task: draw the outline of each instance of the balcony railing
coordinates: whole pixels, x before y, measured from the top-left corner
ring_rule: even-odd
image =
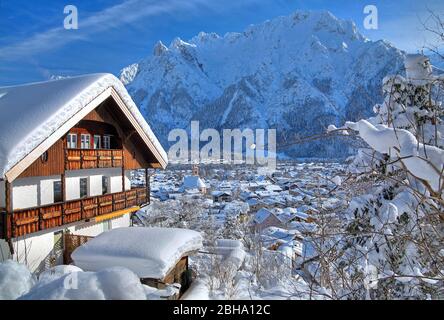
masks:
[[[141,206],[149,203],[148,189],[145,187],[141,187],[122,192],[114,193],[57,203],[36,207],[18,210],[14,210],[13,215],[3,215],[3,233],[8,239],[18,237],[43,230],[59,227],[68,224],[84,220],[91,219],[122,210],[137,206]]]
[[[65,169],[68,170],[90,169],[99,168],[103,168],[122,167],[123,163],[123,149],[66,149],[65,154],[66,161],[65,162]]]

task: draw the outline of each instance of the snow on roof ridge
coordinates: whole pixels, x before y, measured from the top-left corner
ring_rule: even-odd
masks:
[[[115,90],[155,147],[162,158],[167,163],[169,158],[157,138],[122,84],[114,75],[107,73],[96,73],[61,79],[30,83],[16,86],[0,87],[0,93],[4,93],[0,99],[0,116],[11,117],[10,109],[22,104],[32,109],[31,117],[37,114],[34,119],[26,118],[24,124],[30,123],[31,127],[25,127],[31,131],[24,132],[19,141],[15,141],[12,135],[21,133],[8,131],[2,132],[3,139],[0,139],[0,150],[4,153],[0,155],[0,171],[3,176],[33,150],[37,147],[66,122],[111,86]],[[45,88],[49,96],[41,101],[33,101],[28,95],[36,94],[36,86],[50,85],[52,87],[37,88],[42,93]],[[59,87],[65,81],[68,87]],[[68,96],[65,102],[63,92]],[[20,114],[18,118],[28,116]],[[20,119],[13,118],[17,123]],[[12,101],[5,101],[5,99],[12,99]],[[50,91],[55,88],[55,92]]]

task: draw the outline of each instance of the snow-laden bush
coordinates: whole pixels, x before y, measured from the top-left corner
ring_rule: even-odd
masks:
[[[16,299],[25,293],[28,292],[35,283],[35,279],[25,265],[18,263],[12,260],[8,260],[0,264],[0,300],[12,300]]]
[[[320,272],[313,278],[335,298],[375,298],[380,299],[403,298],[441,298],[444,278],[444,260],[441,253],[444,240],[443,222],[444,202],[444,127],[442,123],[444,112],[442,104],[443,99],[444,77],[432,75],[428,59],[422,56],[414,55],[406,58],[406,77],[397,75],[384,78],[383,89],[386,96],[383,104],[374,106],[376,117],[355,122],[347,122],[345,127],[356,133],[369,147],[365,151],[361,150],[352,163],[351,172],[357,174],[354,187],[359,194],[352,201],[346,213],[342,232],[327,227],[321,238],[323,244],[317,248],[320,257],[317,264]],[[365,186],[359,190],[359,185]]]

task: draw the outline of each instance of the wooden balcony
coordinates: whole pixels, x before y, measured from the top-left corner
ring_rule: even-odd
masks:
[[[104,168],[123,167],[123,149],[65,149],[65,170],[76,170],[85,169]]]
[[[55,228],[72,223],[85,220],[103,220],[108,215],[121,212],[127,209],[134,208],[145,205],[149,203],[149,190],[145,187],[131,189],[127,191],[91,197],[75,200],[36,207],[19,210],[15,210],[12,215],[2,215],[1,223],[2,227],[0,238],[14,238],[44,230]]]

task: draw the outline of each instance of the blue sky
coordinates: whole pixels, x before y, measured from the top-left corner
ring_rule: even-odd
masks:
[[[29,0],[0,0],[0,86],[48,79],[52,75],[74,75],[95,72],[110,72],[117,75],[122,67],[138,61],[144,57],[151,54],[153,45],[160,39],[167,45],[176,37],[189,39],[201,31],[223,34],[230,31],[243,31],[249,24],[256,24],[280,15],[287,15],[297,10],[329,10],[338,18],[354,20],[361,32],[372,40],[387,39],[400,48],[414,53],[428,41],[434,40],[424,31],[419,20],[428,18],[428,8],[444,15],[444,0],[399,0],[395,1],[343,0],[154,0],[116,0],[76,1],[46,0],[33,1]],[[79,10],[79,30],[64,30],[63,25],[64,15],[63,10],[67,4],[74,4]],[[369,4],[377,5],[379,15],[379,30],[365,30],[363,26],[364,15],[363,8]]]

